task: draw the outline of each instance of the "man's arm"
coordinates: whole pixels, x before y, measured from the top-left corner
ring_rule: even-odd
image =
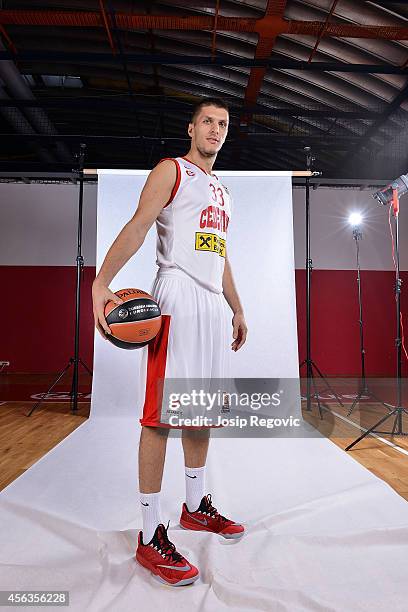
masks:
[[[243,309],[234,281],[230,263],[226,254],[223,278],[223,293],[226,300],[234,314],[232,321],[233,329],[233,335],[234,341],[231,346],[232,350],[237,351],[245,343],[247,335],[247,327],[244,316]]]
[[[121,303],[117,296],[108,289],[109,284],[119,271],[138,250],[142,245],[148,231],[169,199],[176,180],[176,167],[174,161],[166,160],[157,165],[150,173],[143,188],[135,214],[120,232],[107,253],[98,274],[93,283],[92,290],[94,319],[96,327],[103,337],[110,331],[104,316],[104,308],[107,302],[111,299]]]

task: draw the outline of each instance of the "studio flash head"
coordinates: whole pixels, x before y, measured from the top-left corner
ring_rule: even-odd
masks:
[[[408,174],[399,177],[386,187],[374,193],[373,196],[380,204],[384,205],[391,204],[393,197],[393,190],[397,190],[399,199],[403,195],[408,192]]]

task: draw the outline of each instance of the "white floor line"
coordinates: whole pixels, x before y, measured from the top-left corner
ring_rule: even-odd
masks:
[[[375,433],[370,433],[371,436],[375,437],[387,445],[391,446],[397,451],[403,454],[408,455],[408,450],[404,449],[397,445],[382,437]],[[335,412],[335,411],[324,408],[327,411],[333,414],[337,417],[358,429],[365,432],[369,430],[363,427],[358,425],[349,419]]]

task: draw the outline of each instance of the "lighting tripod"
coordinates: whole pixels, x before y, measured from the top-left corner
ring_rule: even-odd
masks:
[[[402,282],[400,278],[399,249],[399,196],[397,187],[393,187],[392,192],[393,196],[392,201],[395,223],[395,264],[396,276],[395,291],[396,313],[396,338],[395,342],[396,350],[396,365],[397,375],[396,380],[397,400],[396,405],[393,410],[383,417],[369,429],[365,431],[362,435],[344,449],[348,451],[370,433],[407,436],[408,432],[403,432],[402,414],[408,414],[408,410],[401,405],[402,399],[402,366],[401,362],[402,354],[401,350],[402,346],[401,333],[401,313],[400,306],[401,288]],[[393,416],[395,417],[393,427],[391,432],[383,431],[378,431],[377,428]]]
[[[306,395],[307,405],[306,410],[310,411],[312,397],[316,398],[320,417],[323,418],[320,399],[314,375],[313,369],[315,369],[330,391],[336,398],[342,407],[344,405],[316,364],[313,360],[311,354],[311,283],[312,261],[310,257],[310,178],[306,176],[305,193],[306,229],[306,306],[307,310],[306,321],[306,335],[307,353],[306,357],[299,366],[300,370],[305,364],[307,371],[307,391]],[[316,159],[312,156],[311,147],[305,145],[304,149],[306,156],[306,166],[307,170],[311,170],[312,162]],[[311,388],[312,384],[314,389],[313,394]]]
[[[361,290],[361,275],[359,251],[359,242],[362,238],[362,233],[360,225],[356,224],[353,228],[353,235],[356,245],[356,256],[357,278],[358,291],[359,313],[360,348],[361,364],[361,373],[360,390],[349,410],[346,416],[350,416],[355,407],[362,397],[372,398],[383,405],[389,410],[391,409],[388,406],[372,393],[369,390],[367,384],[365,370],[365,353],[364,342],[363,319],[362,293]]]
[[[77,243],[76,274],[76,300],[75,323],[75,336],[74,357],[70,358],[68,363],[58,376],[41,400],[38,401],[27,415],[29,417],[34,411],[46,399],[48,395],[63,377],[72,365],[74,366],[72,384],[70,394],[71,402],[70,400],[72,414],[76,413],[78,409],[78,373],[79,363],[83,366],[88,373],[92,376],[91,370],[87,367],[79,356],[80,329],[79,331],[80,314],[81,284],[80,286],[81,273],[84,263],[82,253],[82,230],[83,208],[83,173],[86,144],[80,143],[80,153],[76,156],[78,159],[78,169],[72,171],[77,175],[79,182],[79,209],[78,220]]]

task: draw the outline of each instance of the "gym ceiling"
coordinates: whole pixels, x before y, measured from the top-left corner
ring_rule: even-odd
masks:
[[[305,168],[304,146],[312,147],[316,168],[328,179],[391,179],[408,170],[408,3],[342,0],[205,0],[198,2],[188,0],[150,1],[70,0],[53,2],[0,0],[0,170],[3,176],[8,172],[69,172],[75,165],[80,143],[86,143],[86,168],[151,168],[160,158],[185,154],[190,144],[186,131],[192,105],[202,96],[220,96],[230,104],[231,123],[228,139],[216,162],[217,169],[300,170]]]

